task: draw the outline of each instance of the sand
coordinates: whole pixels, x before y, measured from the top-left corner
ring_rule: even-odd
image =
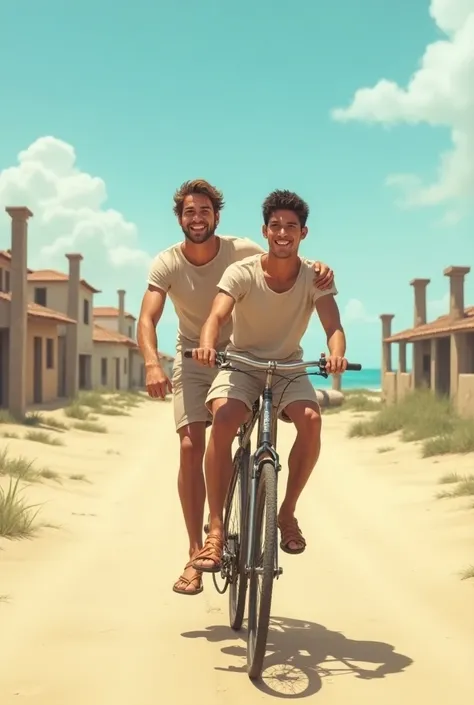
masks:
[[[245,672],[245,632],[236,636],[227,626],[227,596],[218,596],[208,575],[203,594],[194,598],[175,595],[170,589],[185,563],[186,539],[176,491],[177,445],[170,404],[146,402],[128,418],[105,418],[110,433],[102,435],[74,431],[64,434],[65,446],[57,448],[20,440],[7,440],[11,454],[23,453],[60,472],[62,485],[49,480],[26,487],[27,499],[44,503],[39,519],[48,524],[33,540],[0,541],[0,594],[9,597],[0,603],[0,702],[4,705],[155,705],[159,703],[229,704],[270,702],[276,698],[317,697],[317,702],[335,705],[395,705],[425,702],[435,705],[473,703],[472,638],[474,632],[473,581],[460,581],[459,572],[473,561],[474,516],[470,500],[436,500],[439,477],[448,471],[466,472],[473,469],[473,456],[421,461],[416,444],[401,444],[396,438],[348,440],[344,433],[353,415],[348,412],[324,416],[324,446],[319,464],[302,499],[298,516],[309,545],[303,556],[280,555],[284,573],[274,588],[273,621],[265,674],[259,687],[250,682]],[[279,448],[285,461],[294,430],[285,423],[279,430]],[[68,478],[83,473],[88,482]],[[394,448],[384,453],[376,452],[382,446]]]

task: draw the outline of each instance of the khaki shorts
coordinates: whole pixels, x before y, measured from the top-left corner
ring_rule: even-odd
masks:
[[[172,379],[173,391],[173,406],[176,431],[183,427],[195,422],[205,422],[207,426],[212,424],[212,417],[206,406],[206,397],[218,372],[218,368],[211,368],[198,364],[195,360],[183,357],[181,352],[177,352],[174,362]]]
[[[240,400],[251,410],[253,405],[264,389],[266,373],[250,368],[246,368],[245,365],[239,363],[239,368],[246,371],[219,370],[213,382],[205,401],[207,408],[211,409],[211,401],[220,398],[228,398]],[[273,406],[277,409],[278,417],[284,421],[291,422],[283,410],[290,404],[297,401],[306,401],[318,404],[316,392],[307,375],[300,373],[284,373],[284,379],[275,372],[272,385],[273,399]]]

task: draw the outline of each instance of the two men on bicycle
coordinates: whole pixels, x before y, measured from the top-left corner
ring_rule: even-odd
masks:
[[[174,591],[188,596],[202,593],[202,574],[192,566],[191,561],[202,547],[204,510],[206,493],[202,466],[205,449],[206,429],[212,418],[204,403],[217,371],[209,367],[197,365],[194,361],[183,357],[183,349],[199,346],[200,332],[207,318],[221,278],[228,266],[251,255],[265,252],[260,246],[247,239],[215,235],[224,203],[222,193],[203,179],[183,183],[174,196],[174,211],[184,235],[184,240],[158,254],[151,266],[148,279],[148,287],[143,298],[138,324],[138,343],[144,358],[146,373],[146,387],[150,396],[162,398],[172,390],[176,431],[180,440],[180,463],[178,481],[178,489],[189,540],[189,559],[183,573],[173,586]],[[179,320],[179,326],[172,381],[165,375],[159,359],[156,327],[162,315],[167,295],[172,300]],[[333,273],[324,263],[316,262],[312,272],[314,288],[323,291],[333,283]],[[222,351],[227,346],[232,327],[229,323],[222,327],[215,346]]]
[[[210,314],[202,329],[199,348],[193,351],[194,359],[206,367],[214,367],[215,355],[222,333],[231,319],[233,324],[228,351],[245,353],[249,357],[262,360],[294,361],[302,359],[301,340],[307,328],[312,312],[316,310],[326,333],[329,352],[326,371],[330,373],[343,373],[348,365],[345,356],[346,342],[337,304],[333,296],[338,292],[334,286],[321,292],[313,286],[313,263],[298,255],[299,244],[307,235],[308,206],[299,196],[288,191],[274,191],[263,203],[263,234],[268,242],[268,253],[252,255],[228,267],[217,285],[219,290],[213,302]],[[219,572],[223,546],[223,510],[227,491],[232,475],[232,444],[240,425],[247,419],[255,401],[263,390],[265,374],[239,364],[239,370],[219,370],[207,395],[206,405],[214,418],[205,457],[206,483],[210,514],[209,532],[203,549],[195,555],[191,565],[202,572]],[[274,404],[281,419],[295,423],[297,435],[289,456],[289,471],[286,493],[278,514],[282,551],[295,554],[305,550],[306,543],[295,516],[297,502],[317,462],[320,451],[321,417],[315,391],[306,374],[289,384],[287,379],[275,375],[272,387]]]

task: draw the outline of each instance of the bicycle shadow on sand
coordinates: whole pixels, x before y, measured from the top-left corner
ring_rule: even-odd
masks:
[[[360,641],[348,638],[340,632],[332,631],[321,625],[307,621],[277,617],[272,617],[270,625],[265,662],[261,680],[255,682],[255,686],[264,693],[282,698],[300,698],[312,696],[321,690],[324,678],[332,678],[343,675],[351,675],[356,678],[368,680],[384,678],[389,675],[402,672],[414,662],[410,657],[397,653],[392,645],[375,641]],[[182,636],[188,638],[206,638],[209,642],[238,641],[243,645],[226,646],[221,649],[222,653],[238,658],[241,665],[230,665],[226,668],[216,667],[216,670],[246,674],[246,624],[240,632],[235,632],[228,627],[221,625],[208,626],[204,631],[184,632]],[[377,667],[369,669],[369,663]],[[354,665],[352,661],[365,666]]]

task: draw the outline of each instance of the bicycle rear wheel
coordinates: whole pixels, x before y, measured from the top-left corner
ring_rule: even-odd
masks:
[[[237,631],[241,628],[244,616],[247,590],[247,576],[245,571],[246,559],[246,515],[248,491],[250,448],[238,448],[234,460],[234,476],[228,496],[224,518],[225,528],[225,534],[228,544],[228,550],[231,557],[230,565],[229,606],[229,619],[230,627]]]
[[[277,540],[277,482],[276,471],[273,463],[268,461],[263,464],[257,490],[254,539],[253,560],[249,583],[249,605],[247,651],[247,658],[248,674],[251,679],[258,679],[261,674],[266,651],[276,562]]]

